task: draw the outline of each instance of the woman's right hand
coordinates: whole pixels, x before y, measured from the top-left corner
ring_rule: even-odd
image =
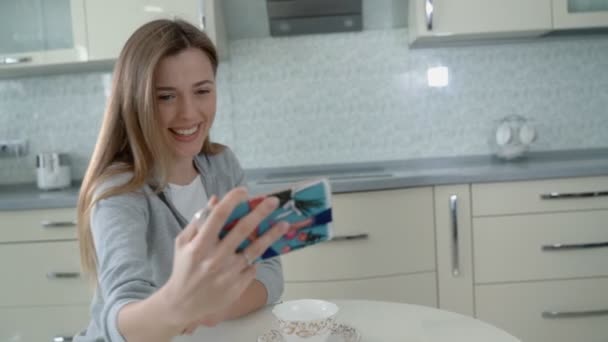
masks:
[[[185,327],[195,318],[204,317],[225,308],[243,293],[255,278],[256,271],[251,262],[261,256],[268,247],[288,230],[289,226],[287,222],[279,222],[251,244],[241,253],[236,253],[237,248],[251,233],[278,205],[278,199],[274,197],[267,198],[250,213],[241,219],[235,227],[220,241],[219,234],[222,227],[235,207],[240,203],[247,200],[248,196],[245,188],[236,188],[228,193],[225,197],[214,205],[207,218],[195,219],[176,238],[172,273],[167,283],[160,290],[176,325]]]

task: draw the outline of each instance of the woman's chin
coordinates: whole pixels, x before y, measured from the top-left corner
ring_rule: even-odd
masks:
[[[202,143],[200,146],[194,147],[175,149],[174,152],[174,156],[178,159],[189,159],[193,158],[199,154],[201,154],[200,153],[202,149]]]

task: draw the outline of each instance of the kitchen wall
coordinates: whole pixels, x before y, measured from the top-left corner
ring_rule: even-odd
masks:
[[[267,37],[231,41],[231,60],[220,67],[218,118],[211,137],[233,147],[245,168],[402,159],[492,153],[487,142],[494,121],[506,115],[519,114],[531,118],[537,125],[540,134],[534,150],[551,150],[608,147],[608,37],[547,38],[517,43],[422,49],[408,49],[406,28],[294,37],[280,39]],[[24,158],[0,158],[0,183],[34,182],[34,155],[39,151],[65,151],[73,156],[75,179],[82,176],[97,135],[110,79],[110,73],[88,73],[5,80],[0,80],[0,140],[26,138],[30,141],[30,154]],[[441,88],[428,87],[427,69],[436,66],[446,66],[449,70],[449,85]]]

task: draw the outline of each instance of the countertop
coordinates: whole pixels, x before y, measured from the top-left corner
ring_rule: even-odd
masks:
[[[479,183],[608,175],[608,149],[592,149],[590,150],[571,150],[529,153],[527,157],[514,161],[503,161],[491,156],[476,156],[429,158],[405,160],[292,167],[251,169],[246,171],[250,193],[254,194],[267,192],[281,188],[295,181],[321,177],[329,177],[333,193],[365,191],[451,184]],[[18,210],[75,207],[78,195],[78,182],[72,188],[56,191],[39,191],[34,184],[0,185],[0,210]]]

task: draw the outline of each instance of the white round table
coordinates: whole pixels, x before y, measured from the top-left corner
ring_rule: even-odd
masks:
[[[428,307],[400,303],[354,300],[333,300],[340,308],[337,318],[337,322],[348,324],[358,329],[362,336],[361,342],[487,342],[520,342],[518,339],[495,327],[476,319],[462,315]],[[257,341],[257,337],[274,328],[274,318],[270,306],[237,320],[225,322],[213,328],[199,327],[192,336],[180,336],[174,341],[187,342],[226,341],[235,342]]]

